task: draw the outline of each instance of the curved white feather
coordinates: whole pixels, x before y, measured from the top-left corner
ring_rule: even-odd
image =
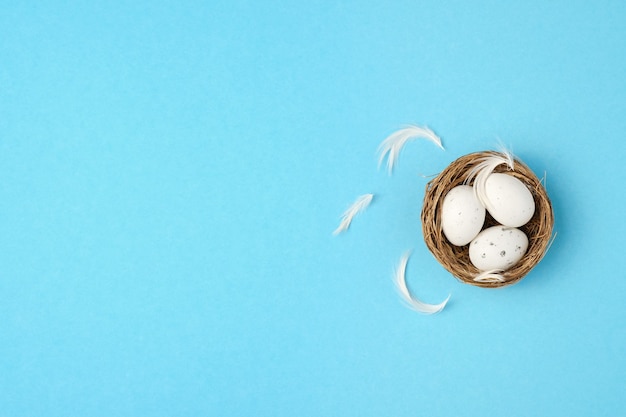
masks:
[[[450,295],[442,302],[438,304],[428,304],[418,299],[411,294],[407,286],[405,278],[406,268],[410,254],[410,252],[406,252],[401,258],[395,272],[394,281],[401,296],[406,303],[408,307],[418,312],[426,314],[432,314],[440,312],[446,305],[450,298]]]
[[[432,130],[427,127],[422,127],[411,125],[393,133],[386,138],[378,147],[379,157],[379,169],[383,161],[387,156],[387,168],[390,175],[402,149],[407,142],[412,139],[421,138],[431,141],[443,150],[444,148],[439,137]]]
[[[505,281],[504,277],[500,273],[504,271],[501,269],[491,269],[493,270],[484,271],[477,275],[473,280],[477,282],[483,282],[487,283],[496,282],[503,282]]]
[[[345,231],[348,230],[353,219],[357,214],[363,211],[369,206],[373,199],[374,195],[372,194],[365,194],[358,197],[348,208],[343,214],[340,224],[335,230],[332,234],[336,235]]]
[[[504,164],[508,166],[510,170],[514,170],[514,156],[510,151],[504,148],[501,148],[501,153],[481,158],[479,163],[470,170],[464,184],[468,185],[474,179],[473,186],[475,196],[486,209],[489,210],[493,207],[486,195],[485,186],[487,179],[493,172],[497,166]]]

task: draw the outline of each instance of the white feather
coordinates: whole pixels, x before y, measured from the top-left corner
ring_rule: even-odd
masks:
[[[505,281],[504,277],[500,273],[504,271],[501,269],[491,269],[493,270],[484,271],[478,274],[473,280],[477,282],[489,283],[498,282],[503,282]]]
[[[493,207],[486,195],[485,186],[487,179],[498,165],[506,164],[510,170],[514,170],[514,158],[512,153],[502,147],[501,153],[481,158],[479,163],[476,165],[469,171],[468,176],[464,182],[467,185],[474,179],[473,187],[475,196],[486,209],[489,210]]]
[[[429,304],[419,300],[411,294],[407,286],[405,278],[406,268],[410,254],[410,252],[406,252],[401,258],[395,272],[394,280],[397,288],[401,296],[406,303],[408,307],[418,312],[426,314],[432,314],[440,312],[446,305],[450,298],[450,295],[442,302],[438,304]]]
[[[374,195],[372,194],[365,194],[358,197],[343,214],[340,224],[335,230],[332,234],[336,235],[345,231],[348,230],[353,219],[357,214],[365,210],[369,206],[373,199]]]
[[[407,142],[412,139],[421,138],[431,141],[443,150],[444,148],[440,139],[432,130],[427,127],[421,127],[412,125],[395,132],[388,136],[378,147],[379,157],[379,169],[383,161],[387,156],[387,167],[390,175],[402,149]]]

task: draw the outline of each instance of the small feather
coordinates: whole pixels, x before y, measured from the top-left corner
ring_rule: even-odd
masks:
[[[464,182],[467,186],[474,178],[473,187],[475,196],[486,209],[489,210],[493,207],[486,195],[485,186],[487,179],[493,172],[496,167],[503,164],[506,164],[510,170],[514,170],[514,158],[512,153],[506,149],[502,148],[500,153],[481,158],[479,163],[470,170],[466,179]]]
[[[506,161],[506,163],[510,170],[514,170],[514,155],[512,151],[505,146],[501,141],[498,146],[498,150]]]
[[[442,302],[438,304],[430,304],[423,302],[411,295],[406,283],[405,276],[407,263],[410,256],[410,252],[406,252],[401,258],[399,263],[395,271],[395,275],[394,280],[397,288],[401,296],[409,308],[410,308],[420,313],[429,314],[439,313],[446,305],[450,298],[450,295]]]
[[[504,271],[501,269],[494,269],[482,272],[476,276],[473,280],[477,282],[490,283],[504,282],[505,281],[504,277],[500,273]]]
[[[337,235],[347,230],[348,230],[353,219],[357,214],[365,210],[369,206],[373,199],[374,195],[372,194],[365,194],[358,197],[350,207],[343,213],[342,218],[340,224],[337,228],[332,234]]]
[[[445,150],[439,137],[432,130],[427,127],[422,127],[411,125],[393,133],[386,138],[378,147],[379,157],[379,169],[383,161],[387,156],[387,167],[390,175],[404,145],[411,139],[422,138],[431,141],[443,150]]]

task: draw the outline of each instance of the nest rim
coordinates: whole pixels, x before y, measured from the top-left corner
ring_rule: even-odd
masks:
[[[450,190],[456,186],[464,184],[471,169],[485,157],[504,154],[494,151],[482,151],[461,156],[450,164],[438,175],[427,183],[421,213],[422,230],[425,243],[431,253],[440,264],[457,279],[464,283],[484,288],[499,288],[517,283],[529,273],[544,257],[552,240],[554,225],[554,215],[551,202],[541,181],[528,166],[516,157],[514,161],[514,171],[503,165],[498,166],[493,172],[504,172],[515,177],[524,183],[532,194],[535,204],[535,213],[529,222],[519,228],[527,235],[529,242],[527,252],[518,263],[501,274],[504,278],[504,282],[495,282],[473,281],[480,272],[470,261],[468,245],[456,246],[449,242],[443,233],[441,222],[441,214],[443,199]],[[482,230],[498,224],[487,212],[486,218]]]

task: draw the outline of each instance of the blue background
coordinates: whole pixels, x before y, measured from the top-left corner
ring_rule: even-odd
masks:
[[[626,297],[623,157],[626,150],[626,3],[618,1],[457,1],[330,1],[298,2],[249,1],[3,2],[0,14],[0,416],[318,416],[579,415],[612,416],[626,413]],[[556,214],[558,236],[546,258],[520,284],[497,291],[457,283],[429,254],[422,241],[419,215],[426,179],[463,154],[495,147],[499,138],[546,181]],[[444,139],[446,153],[424,140],[408,143],[391,178],[376,167],[376,147],[386,136],[406,123],[428,124]],[[420,298],[436,304],[452,293],[452,300],[439,316],[422,316],[404,307],[393,288],[391,272],[403,252],[413,248],[406,279]],[[332,237],[342,212],[358,195],[372,192],[377,198],[344,235]]]

